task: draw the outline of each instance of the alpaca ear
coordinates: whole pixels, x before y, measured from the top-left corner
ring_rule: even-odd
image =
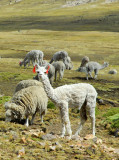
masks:
[[[32,73],[36,73],[36,65],[35,65],[32,71],[34,72]]]
[[[46,71],[46,73],[47,75],[50,68],[49,64],[48,67]]]

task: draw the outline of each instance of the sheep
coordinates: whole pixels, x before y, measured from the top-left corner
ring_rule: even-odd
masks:
[[[35,80],[31,79],[27,79],[29,80],[23,80],[18,83],[15,89],[14,93],[18,92],[19,91],[24,88],[26,88],[30,86],[38,86],[43,87],[42,83],[37,80],[33,79]]]
[[[51,64],[48,63],[48,65],[45,65],[43,66],[47,69],[49,65],[50,67],[48,74],[48,77],[50,81],[50,84],[53,85],[55,73],[55,67]],[[33,79],[40,81],[39,76],[37,74],[34,78],[33,76]]]
[[[64,64],[65,64],[66,59],[68,55],[69,54],[65,51],[59,51],[55,53],[49,63],[51,64],[54,60],[55,61],[63,60]]]
[[[97,62],[89,61],[91,62],[86,63],[86,66],[84,67],[80,67],[75,71],[81,72],[85,72],[86,74],[86,78],[88,81],[88,73],[92,79],[93,78],[91,72],[95,71],[94,72],[95,76],[94,75],[94,79],[96,79],[98,74],[98,71],[105,68],[109,66],[109,63],[105,62],[103,63],[105,64],[101,65]]]
[[[43,59],[44,55],[44,53],[42,51],[38,50],[31,50],[31,51],[27,53],[23,61],[20,61],[19,64],[21,67],[24,63],[24,67],[26,67],[27,63],[29,67],[30,63],[31,60],[34,67],[35,63],[35,62],[39,64],[42,64]]]
[[[57,62],[53,62],[52,65],[54,66],[55,70],[55,82],[57,79],[57,72],[59,72],[59,79],[60,81],[63,77],[65,68],[65,64],[61,61],[55,61]]]
[[[61,86],[54,89],[52,87],[46,74],[46,72],[48,72],[45,67],[41,67],[38,65],[34,67],[36,67],[36,71],[39,77],[40,77],[44,87],[44,89],[48,97],[59,107],[61,116],[62,126],[62,130],[61,137],[64,137],[65,133],[65,127],[68,134],[68,138],[71,139],[72,133],[71,127],[70,124],[68,107],[77,107],[80,111],[80,115],[81,121],[78,129],[75,135],[78,135],[80,132],[84,124],[87,119],[87,115],[89,114],[91,120],[92,126],[92,132],[95,137],[95,113],[96,101],[97,93],[95,89],[92,85],[85,83],[80,83],[76,84],[66,85]]]
[[[40,113],[41,118],[41,122],[43,122],[43,117],[46,113],[47,112],[47,108],[48,98],[43,88],[44,87],[36,86],[30,86],[30,87],[22,89],[19,91],[15,93],[10,101],[5,103],[6,115],[5,121],[8,122],[9,122],[16,119],[21,120],[25,117],[26,117],[26,121],[25,124],[28,128],[29,124],[29,118],[30,114],[32,116],[31,123],[32,125],[34,120],[34,119],[37,112],[39,111]]]

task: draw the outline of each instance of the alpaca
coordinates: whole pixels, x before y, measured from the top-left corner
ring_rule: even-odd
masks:
[[[65,63],[64,63],[67,70],[71,70],[73,67],[73,65],[70,57],[68,55],[65,60]]]
[[[109,63],[105,62],[104,63],[103,65],[100,64],[96,62],[91,61],[87,63],[85,67],[80,67],[75,71],[81,72],[85,72],[86,74],[86,78],[88,81],[88,76],[89,74],[91,78],[93,78],[91,72],[95,71],[94,72],[94,75],[95,73],[94,78],[95,79],[96,79],[98,74],[98,71],[105,68],[109,66]]]
[[[43,61],[44,53],[42,51],[38,50],[31,50],[31,51],[27,53],[23,61],[20,61],[19,64],[21,67],[24,63],[24,67],[26,67],[27,63],[29,67],[30,63],[31,60],[34,67],[35,63],[35,62],[39,64],[40,65],[41,65]]]
[[[59,51],[55,53],[49,63],[53,63],[51,62],[56,61],[63,60],[64,64],[65,64],[66,59],[68,55],[69,54],[65,51]]]
[[[89,57],[85,56],[82,58],[82,59],[80,67],[84,67],[86,64],[87,63],[89,62]]]
[[[65,133],[65,127],[69,138],[71,140],[72,132],[70,124],[68,107],[77,107],[80,111],[80,115],[81,121],[78,129],[75,135],[78,135],[80,132],[84,124],[87,119],[87,114],[89,114],[91,120],[92,128],[92,132],[94,136],[95,134],[95,110],[97,93],[95,89],[92,85],[85,83],[80,83],[76,84],[66,85],[61,86],[54,89],[52,87],[46,74],[47,72],[48,74],[48,70],[47,70],[43,67],[36,65],[35,67],[37,73],[41,79],[42,84],[43,82],[44,89],[48,97],[59,107],[60,111],[62,124],[62,128],[61,137],[64,137]]]
[[[55,70],[55,83],[57,79],[57,72],[59,72],[59,80],[61,80],[62,79],[64,75],[65,65],[62,61],[55,61],[57,62],[53,62],[52,65],[54,66]],[[49,68],[49,70],[50,70],[50,69]],[[48,71],[48,73],[49,73],[49,72]]]

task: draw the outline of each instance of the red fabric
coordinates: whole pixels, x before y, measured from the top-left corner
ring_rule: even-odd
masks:
[[[47,75],[50,68],[50,66],[48,66],[48,68],[46,72]]]
[[[33,73],[36,73],[36,66],[34,66],[33,71]]]

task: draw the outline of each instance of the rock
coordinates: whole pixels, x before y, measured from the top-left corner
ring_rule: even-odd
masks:
[[[50,150],[53,151],[55,151],[56,150],[56,146],[50,146]]]
[[[49,140],[50,141],[57,138],[55,135],[49,134],[45,134],[47,135],[43,135],[42,138],[44,140]]]
[[[76,135],[72,135],[71,139],[73,140],[77,140],[76,141],[80,140],[80,136]]]
[[[24,146],[22,149],[18,151],[18,157],[20,157],[24,155],[25,155],[25,151]]]
[[[108,74],[117,74],[117,70],[115,69],[113,69],[109,71]]]
[[[25,137],[22,137],[20,142],[26,144],[27,142]]]
[[[97,139],[97,143],[96,141],[97,144],[102,144],[102,139]]]
[[[91,134],[87,135],[84,137],[84,141],[85,140],[93,139],[95,136]]]

